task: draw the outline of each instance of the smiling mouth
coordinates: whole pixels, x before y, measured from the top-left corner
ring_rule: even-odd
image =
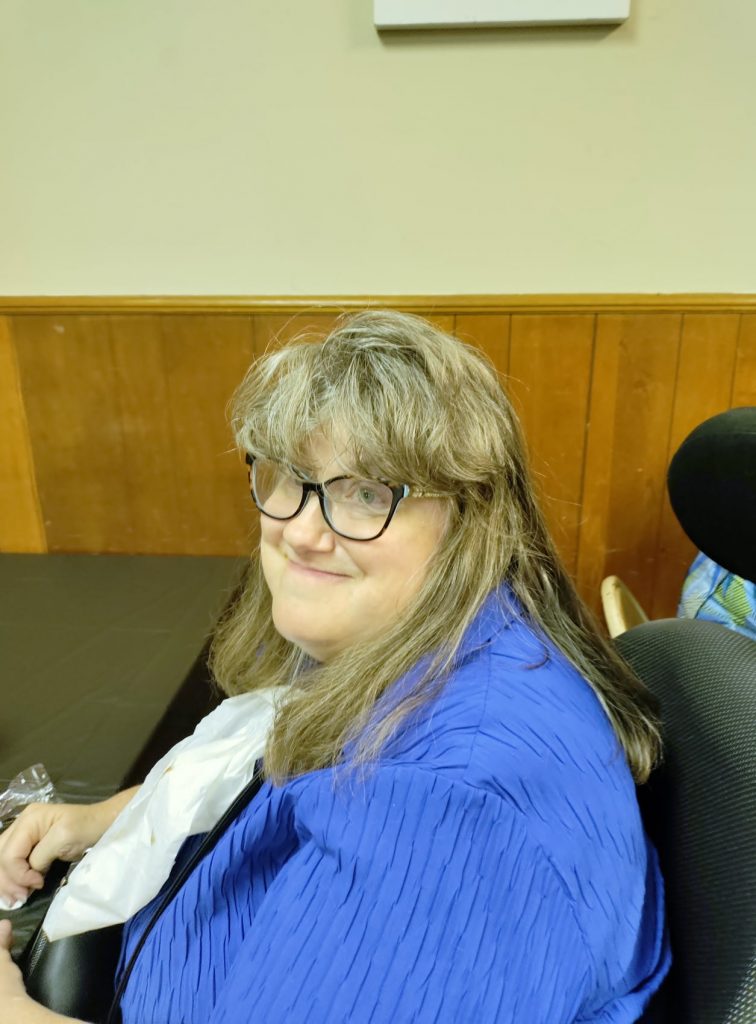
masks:
[[[304,565],[289,558],[286,563],[296,572],[310,578],[317,579],[328,579],[337,580],[350,578],[345,574],[337,573]]]

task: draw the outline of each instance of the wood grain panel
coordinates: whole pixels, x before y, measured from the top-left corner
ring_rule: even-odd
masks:
[[[600,584],[606,573],[608,537],[617,413],[620,348],[617,330],[599,330],[597,325],[593,356],[583,487],[581,497],[581,517],[577,558],[576,581],[579,592],[596,614],[601,618]]]
[[[456,317],[451,313],[444,313],[434,310],[423,314],[424,318],[435,325],[438,329],[446,333],[453,334],[455,329],[455,323]]]
[[[169,318],[139,317],[85,318],[81,323],[30,317],[21,328],[25,380],[30,399],[34,444],[38,453],[40,489],[47,516],[51,550],[97,550],[107,552],[195,553],[247,552],[252,522],[243,467],[235,453],[224,415],[229,398],[253,357],[252,328],[249,318]],[[78,380],[75,392],[63,385],[65,380]]]
[[[310,311],[285,315],[255,315],[254,320],[255,356],[263,355],[271,346],[278,347],[296,339],[311,340],[318,340],[331,330],[337,318],[335,314],[314,313]]]
[[[103,522],[103,529],[108,535],[108,551],[148,550],[162,554],[174,553],[182,549],[189,535],[183,528],[182,510],[178,498],[178,469],[176,465],[168,406],[168,377],[162,349],[162,318],[153,316],[111,317],[110,331],[113,366],[112,397],[121,426],[122,457],[120,475],[126,486],[129,515],[127,534],[118,535]]]
[[[751,405],[756,405],[756,315],[744,315],[741,319],[741,323],[731,399],[731,406],[736,407]]]
[[[46,552],[46,539],[37,492],[32,454],[25,407],[21,390],[15,348],[8,319],[0,316],[0,552]]]
[[[617,574],[628,584],[646,610],[651,606],[655,573],[656,550],[664,489],[681,329],[680,315],[602,316],[598,318],[596,345],[596,367],[593,380],[589,432],[586,485],[583,497],[583,521],[593,521],[583,540],[593,547],[586,560],[593,570],[603,563],[600,575]],[[585,559],[578,576],[582,590],[596,606],[596,576],[588,576]],[[605,388],[617,391],[613,399],[601,393]],[[614,375],[602,379],[600,369]]]
[[[501,376],[505,385],[509,373],[511,317],[507,314],[460,314],[455,319],[454,333],[461,339],[482,349],[489,357]]]
[[[234,553],[247,555],[256,541],[257,516],[249,496],[246,467],[235,449],[227,414],[230,399],[252,361],[254,354],[254,333],[252,317],[197,317],[177,316],[165,318],[161,340],[167,380],[167,398],[179,519],[182,529],[184,547],[202,554]]]
[[[706,419],[729,408],[740,316],[727,315],[689,314],[684,316],[671,427],[666,462],[667,466],[680,445],[694,427]],[[655,553],[655,572],[653,596],[649,612],[652,619],[674,614],[687,570],[696,550],[681,528],[669,502],[665,470],[659,535]]]
[[[249,549],[252,515],[245,482],[246,472],[235,450],[226,418],[227,403],[253,358],[253,332],[250,317],[214,317],[114,317],[112,324],[112,340],[124,444],[124,472],[130,494],[133,541],[139,549],[172,554],[190,549],[199,554],[243,553]]]
[[[125,457],[122,414],[116,400],[116,376],[111,343],[109,318],[93,316],[36,316],[14,318],[12,328],[16,340],[21,382],[25,400],[37,475],[37,483],[50,551],[115,551],[139,550],[134,544],[130,493],[122,469]]]
[[[542,498],[545,514],[561,555],[568,569],[573,573],[576,566],[585,444],[585,429],[590,381],[594,326],[594,317],[585,315],[521,316],[512,316],[509,373],[509,390],[526,434],[536,486]]]

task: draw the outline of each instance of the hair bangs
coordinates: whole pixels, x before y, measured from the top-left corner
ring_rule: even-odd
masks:
[[[333,449],[334,457],[347,472],[370,478],[409,484],[453,495],[458,489],[448,475],[439,473],[437,468],[451,463],[444,450],[448,434],[446,413],[431,391],[421,373],[373,351],[369,354],[344,345],[338,349],[326,343],[302,342],[262,357],[252,366],[234,398],[230,417],[239,446],[251,454],[282,461],[317,477],[318,467],[313,465],[312,440],[322,436]]]

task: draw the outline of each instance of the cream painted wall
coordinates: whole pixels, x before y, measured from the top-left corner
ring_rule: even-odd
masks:
[[[0,0],[0,294],[325,294],[756,291],[756,5],[750,0],[633,0],[630,20],[619,28],[376,34],[367,0]]]

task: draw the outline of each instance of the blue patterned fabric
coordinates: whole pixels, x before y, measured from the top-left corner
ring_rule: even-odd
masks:
[[[684,583],[678,610],[678,617],[694,618],[717,622],[752,639],[756,639],[756,583],[744,579],[731,573],[700,552],[692,564]]]
[[[392,739],[372,772],[335,786],[332,771],[315,771],[276,789],[267,784],[196,870],[155,927],[139,957],[122,1002],[124,1024],[490,1024],[627,1024],[636,1020],[668,968],[662,885],[656,855],[643,833],[632,778],[611,727],[592,690],[558,652],[546,648],[526,626],[503,610],[492,595],[466,637],[459,663],[441,695]],[[126,926],[123,956],[128,957],[151,913],[148,906]]]

